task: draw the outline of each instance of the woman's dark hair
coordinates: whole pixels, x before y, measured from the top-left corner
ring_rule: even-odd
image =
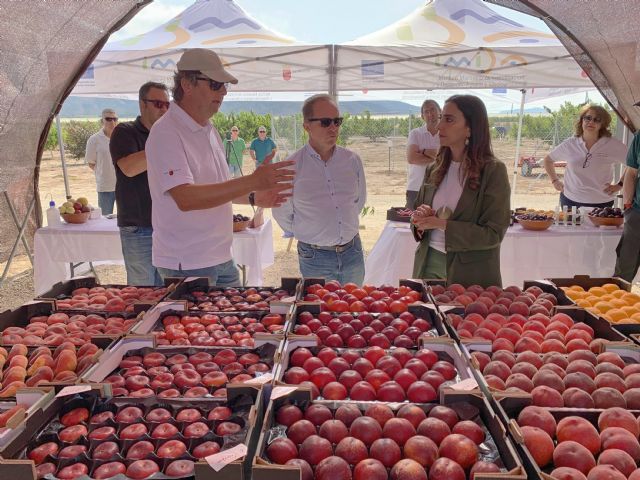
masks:
[[[478,97],[471,95],[455,95],[448,98],[445,103],[453,102],[464,116],[465,122],[471,131],[465,151],[465,156],[462,166],[463,178],[469,178],[469,187],[474,190],[480,186],[480,178],[486,163],[494,161],[495,157],[492,148],[488,116],[485,105]],[[451,148],[442,146],[439,151],[435,167],[432,171],[430,179],[437,187],[442,182],[448,170],[452,160]]]

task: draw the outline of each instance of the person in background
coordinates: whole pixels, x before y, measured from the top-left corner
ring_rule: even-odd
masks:
[[[115,194],[116,176],[109,149],[109,143],[111,135],[118,122],[118,118],[115,111],[111,109],[103,109],[101,117],[101,124],[102,128],[97,132],[89,137],[86,146],[85,163],[94,171],[98,196],[98,203],[103,215],[109,215],[113,213],[113,208],[115,201]]]
[[[626,169],[623,179],[623,189],[624,223],[622,236],[616,249],[617,255],[614,276],[620,277],[632,283],[640,266],[640,184],[638,180],[638,169],[640,165],[640,132],[636,131],[626,158]],[[634,106],[640,106],[638,101]]]
[[[267,136],[267,132],[265,126],[260,126],[258,129],[258,137],[253,139],[250,145],[250,153],[251,157],[255,162],[257,167],[265,163],[271,163],[276,154],[277,148],[276,144],[271,138]]]
[[[229,170],[232,177],[237,177],[242,175],[243,153],[246,148],[245,140],[239,137],[239,128],[234,125],[231,129],[231,136],[225,140],[225,151],[227,158],[227,162],[229,166]]]
[[[303,277],[319,277],[336,280],[343,284],[350,282],[362,285],[364,277],[364,258],[359,232],[359,215],[366,201],[366,185],[362,161],[356,153],[336,145],[342,120],[335,99],[326,93],[309,97],[302,105],[303,127],[308,134],[309,142],[288,158],[295,162],[295,172],[293,196],[280,207],[273,210],[273,216],[285,232],[292,232],[298,241],[297,245],[300,271]]]
[[[407,145],[407,153],[408,171],[407,180],[406,203],[405,208],[413,209],[416,198],[419,190],[422,185],[427,165],[434,162],[440,145],[437,127],[441,110],[440,107],[436,101],[427,99],[423,103],[421,109],[421,116],[425,123],[423,126],[412,130],[409,134]]]
[[[560,205],[569,207],[609,207],[613,205],[615,195],[622,189],[622,180],[618,183],[613,183],[614,165],[623,164],[627,151],[626,146],[620,141],[612,137],[610,132],[611,116],[604,108],[598,105],[586,105],[582,109],[575,125],[575,135],[565,140],[551,151],[544,159],[544,167],[555,189],[560,192]],[[555,170],[554,162],[565,161],[564,181],[560,180]]]
[[[127,277],[127,284],[143,286],[161,285],[161,278],[152,262],[152,230],[151,214],[152,206],[147,174],[147,162],[145,146],[151,127],[167,110],[170,105],[167,88],[163,83],[147,82],[139,88],[139,105],[140,115],[133,121],[118,124],[112,133],[109,146],[116,173],[116,185],[115,190],[118,213],[117,217]]]
[[[441,147],[435,162],[427,167],[424,182],[415,201],[417,208],[411,219],[414,236],[419,243],[415,254],[413,278],[446,278],[447,284],[458,283],[466,285],[478,284],[482,286],[501,285],[500,262],[500,245],[509,225],[510,217],[510,190],[507,169],[504,163],[495,158],[492,149],[488,118],[485,106],[479,98],[471,95],[454,95],[445,102],[438,128]]]
[[[217,54],[209,49],[196,48],[186,50],[179,59],[172,92],[173,98],[168,110],[152,127],[146,145],[148,175],[152,204],[153,247],[152,252],[153,262],[162,278],[194,276],[207,277],[211,285],[236,286],[240,283],[238,270],[232,260],[233,220],[232,202],[268,207],[279,206],[290,194],[293,171],[288,169],[294,162],[283,162],[258,167],[252,174],[231,179],[222,141],[209,119],[219,110],[226,94],[228,83],[238,83],[237,79],[226,70]]]

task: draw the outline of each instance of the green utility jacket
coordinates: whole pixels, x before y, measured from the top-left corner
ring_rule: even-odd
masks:
[[[447,284],[459,283],[465,286],[476,284],[486,287],[492,285],[502,286],[500,270],[500,245],[509,225],[510,219],[510,189],[506,165],[499,161],[491,161],[485,165],[479,188],[475,190],[470,189],[467,180],[456,208],[448,222],[445,234]],[[414,236],[419,243],[415,253],[413,278],[422,278],[429,244],[430,231],[425,231],[422,240],[418,236],[415,227],[411,226]],[[424,204],[431,205],[437,188],[428,181],[434,165],[430,165],[425,172],[425,180],[418,194],[414,207]]]

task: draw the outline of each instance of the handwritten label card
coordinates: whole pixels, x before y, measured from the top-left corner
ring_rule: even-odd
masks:
[[[243,444],[240,444],[232,448],[216,454],[205,457],[205,459],[210,466],[217,472],[221,470],[227,465],[232,462],[246,455],[247,453],[247,446]]]
[[[90,385],[74,385],[72,386],[67,386],[60,390],[56,396],[56,397],[60,397],[73,395],[79,393],[88,391],[92,390]]]

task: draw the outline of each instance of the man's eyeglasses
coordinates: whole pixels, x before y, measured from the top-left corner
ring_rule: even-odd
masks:
[[[118,121],[118,117],[104,117],[104,121],[111,122],[116,122]]]
[[[327,128],[333,123],[334,125],[340,127],[343,122],[343,117],[329,118],[326,117],[322,118],[311,118],[307,120],[310,122],[319,122],[320,124],[323,128]]]
[[[583,122],[587,122],[587,123],[592,121],[595,123],[601,123],[602,121],[599,117],[589,116],[591,115],[586,115],[582,117]]]
[[[151,103],[155,108],[159,109],[166,108],[168,109],[170,105],[170,102],[166,101],[149,99],[142,99],[143,102],[147,103]]]
[[[585,157],[582,167],[582,168],[586,168],[588,165],[589,161],[592,157],[592,153],[588,152]]]
[[[212,91],[217,91],[221,89],[224,85],[226,89],[228,85],[228,82],[218,82],[214,80],[210,79],[206,77],[196,77],[196,80],[208,81],[209,82],[209,86]]]

